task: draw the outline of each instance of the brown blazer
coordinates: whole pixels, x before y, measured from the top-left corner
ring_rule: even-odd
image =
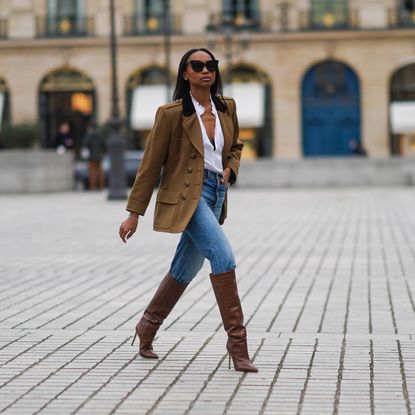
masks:
[[[158,178],[162,172],[156,203],[153,228],[157,231],[176,233],[184,231],[197,207],[202,191],[204,163],[204,150],[200,125],[192,102],[186,99],[176,101],[160,107],[156,114],[155,122],[147,143],[142,161],[138,170],[135,181],[130,193],[126,209],[144,216]],[[224,98],[227,105],[227,112],[218,111],[224,137],[224,146],[222,156],[223,166],[231,168],[231,185],[235,182],[238,172],[243,144],[238,140],[239,130],[235,102],[230,98]],[[227,199],[225,199],[220,219],[220,224],[224,222],[227,212]]]

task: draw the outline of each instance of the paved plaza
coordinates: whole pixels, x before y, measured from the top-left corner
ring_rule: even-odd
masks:
[[[154,344],[160,360],[144,360],[138,354],[138,346],[130,347],[135,324],[167,270],[179,236],[152,232],[153,201],[145,217],[140,221],[138,233],[125,245],[118,239],[118,227],[125,214],[125,202],[107,202],[105,193],[70,193],[0,197],[0,413],[13,414],[285,414],[415,414],[415,192],[413,188],[333,190],[230,190],[229,218],[224,227],[237,257],[237,275],[248,331],[250,352],[260,373],[246,374],[228,369],[224,333],[209,280],[209,265],[205,264],[159,332]]]

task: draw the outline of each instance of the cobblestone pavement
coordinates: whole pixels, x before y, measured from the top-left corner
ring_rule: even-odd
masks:
[[[250,351],[260,372],[248,375],[228,369],[224,334],[208,277],[209,269],[206,263],[160,331],[154,346],[161,358],[157,361],[144,360],[130,344],[135,324],[168,268],[179,236],[152,232],[152,207],[140,225],[140,230],[126,246],[118,240],[117,230],[124,213],[124,202],[108,202],[104,193],[73,193],[36,196],[0,196],[0,413],[17,414],[274,414],[412,414],[415,409],[415,192],[408,189],[291,190],[265,191],[231,190],[230,218],[224,227],[236,252],[238,281],[248,329]]]

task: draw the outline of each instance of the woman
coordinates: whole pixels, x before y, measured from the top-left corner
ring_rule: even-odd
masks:
[[[162,174],[155,208],[154,229],[158,231],[182,233],[171,267],[137,325],[133,342],[138,335],[140,342],[140,356],[147,358],[159,358],[153,351],[152,342],[160,326],[202,266],[205,258],[209,259],[212,271],[210,278],[228,338],[227,349],[237,371],[252,372],[258,371],[249,358],[242,310],[238,294],[235,276],[235,259],[230,245],[221,227],[226,215],[228,185],[235,183],[243,145],[238,141],[239,130],[234,100],[222,97],[222,83],[217,61],[211,52],[204,48],[190,50],[181,58],[174,95],[175,102],[160,107],[157,112],[154,126],[147,143],[146,150],[127,203],[128,218],[121,224],[119,231],[120,238],[125,242],[134,234],[137,228],[139,215],[144,215],[161,170]]]

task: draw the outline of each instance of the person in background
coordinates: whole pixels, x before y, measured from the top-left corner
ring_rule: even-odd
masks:
[[[104,139],[98,131],[95,123],[92,121],[88,127],[83,146],[87,151],[87,156],[89,164],[89,189],[91,190],[95,189],[99,190],[103,190],[105,186],[105,177],[102,165],[102,161],[106,151],[106,144]]]
[[[355,139],[352,139],[350,142],[350,148],[352,152],[353,155],[359,157],[365,157],[367,156],[367,152],[364,148],[360,142]]]
[[[55,138],[55,147],[59,153],[63,153],[67,150],[72,149],[74,146],[74,141],[71,136],[70,133],[70,126],[68,122],[63,122],[59,127],[58,131]]]

